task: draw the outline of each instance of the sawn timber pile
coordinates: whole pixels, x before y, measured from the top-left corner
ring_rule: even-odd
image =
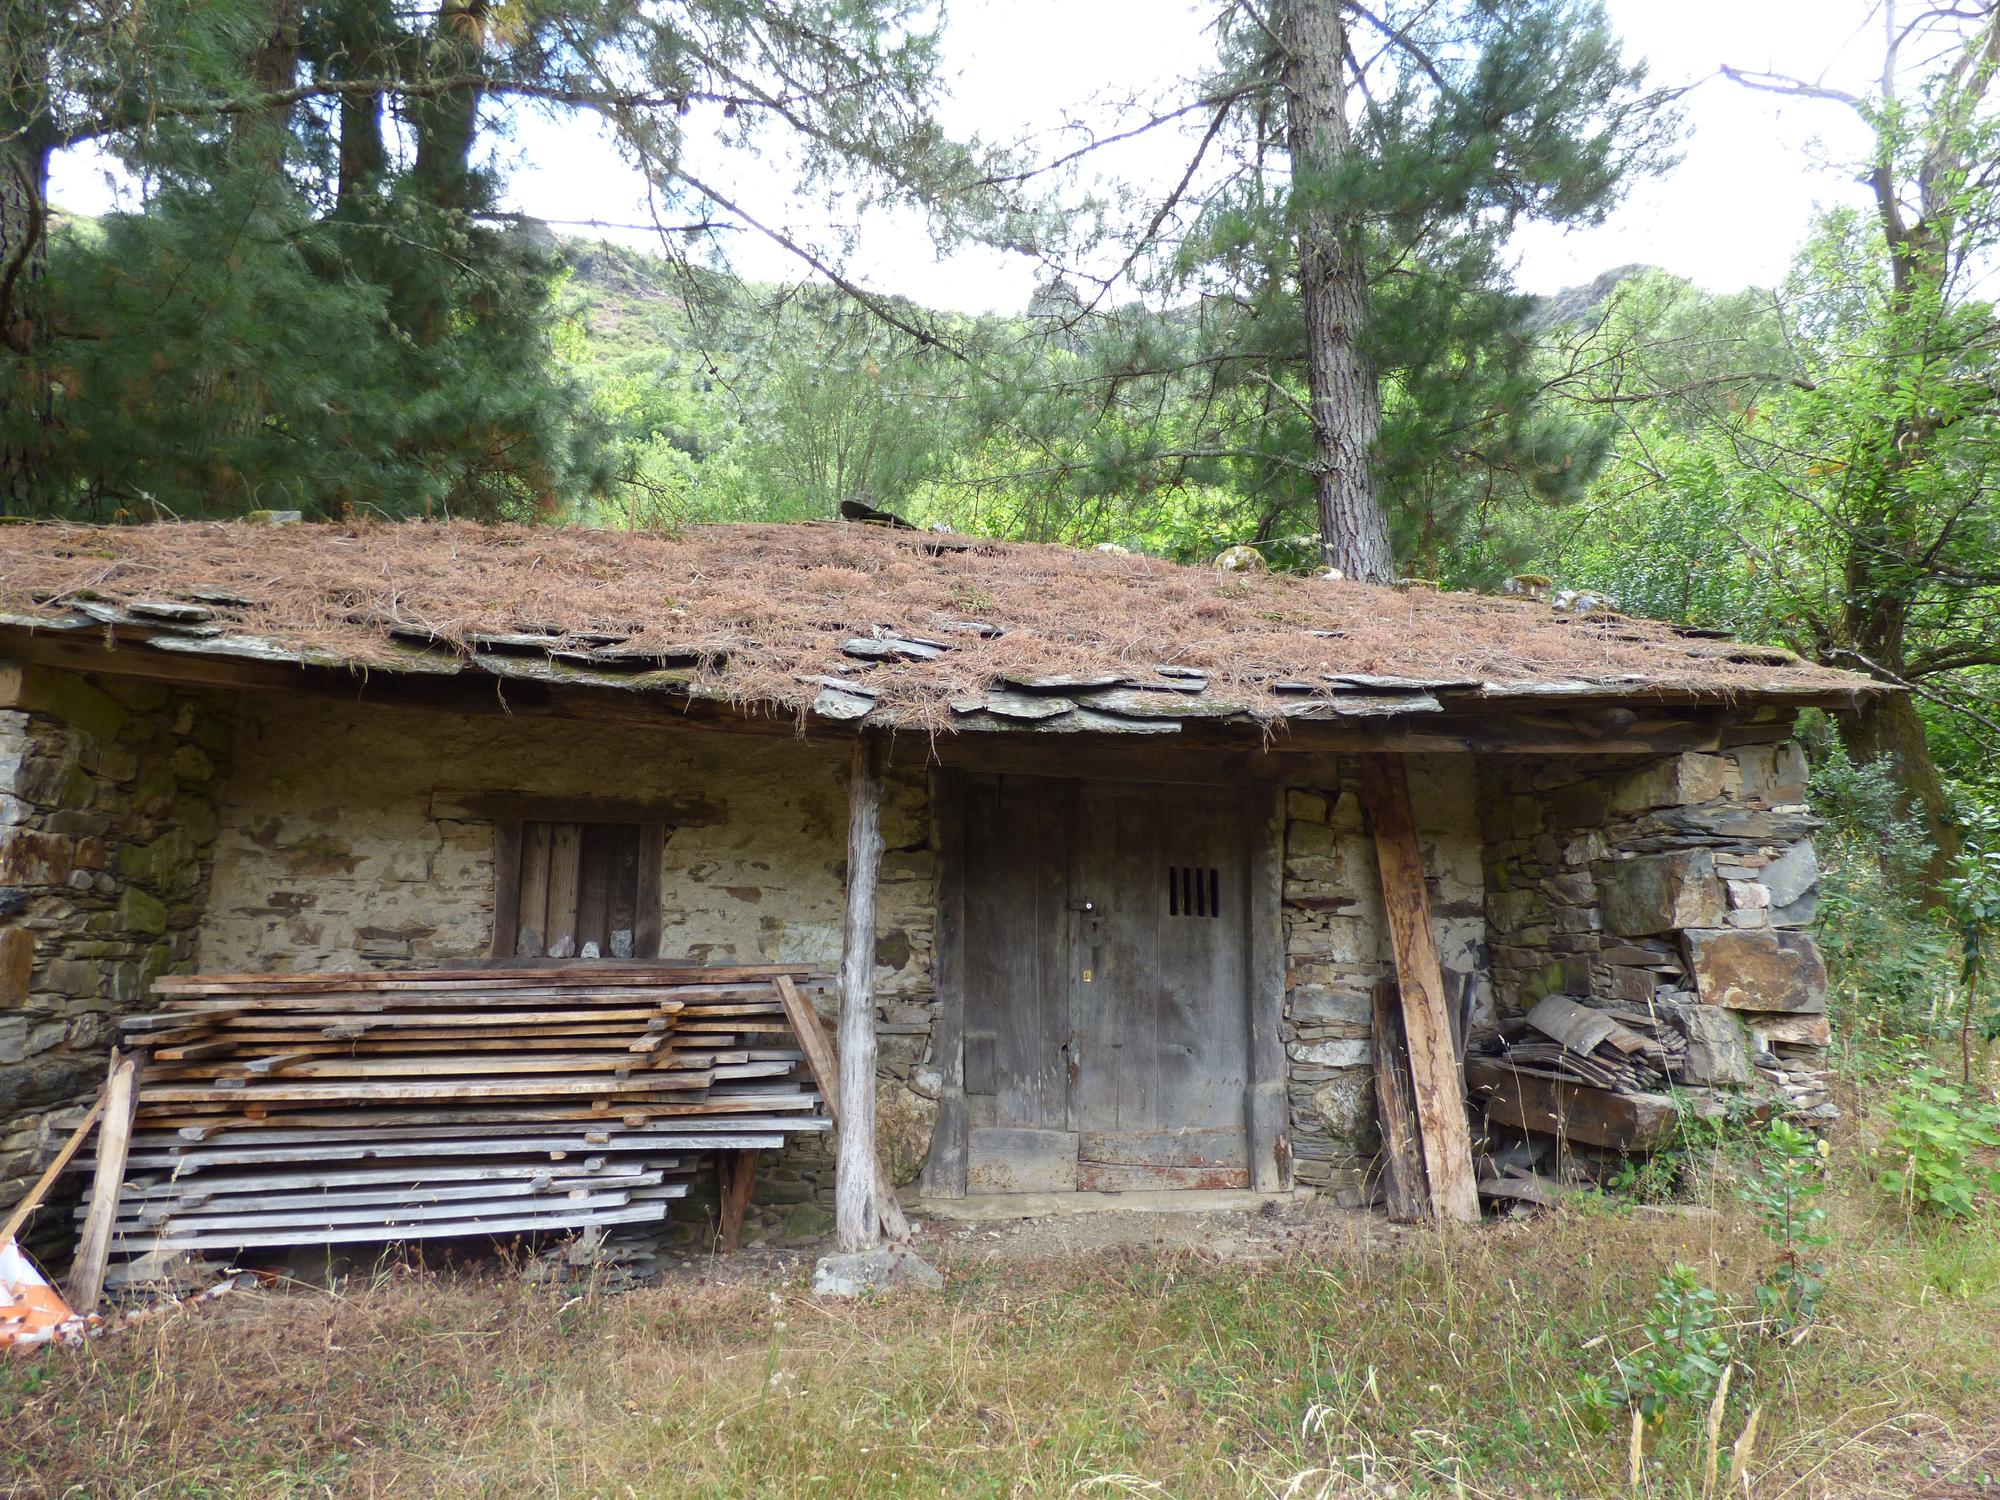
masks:
[[[779,988],[805,982],[809,971],[793,967],[671,968],[610,966],[176,978],[157,984],[162,1010],[125,1021],[125,1038],[144,1058],[132,1144],[111,1243],[129,1278],[182,1252],[560,1230],[658,1221],[688,1188],[699,1152],[779,1149],[787,1136],[829,1127]]]

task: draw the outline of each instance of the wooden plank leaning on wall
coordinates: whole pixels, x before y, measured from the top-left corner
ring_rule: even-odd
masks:
[[[1440,1220],[1477,1221],[1480,1211],[1471,1151],[1463,1075],[1455,1047],[1404,762],[1399,755],[1362,756],[1364,802],[1374,840],[1401,999],[1401,1019],[1410,1062],[1415,1107],[1432,1211]]]

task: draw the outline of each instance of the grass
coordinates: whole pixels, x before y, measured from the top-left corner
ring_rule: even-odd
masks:
[[[50,1351],[0,1367],[0,1487],[19,1495],[1111,1496],[1626,1495],[1629,1431],[1592,1425],[1575,1392],[1630,1337],[1662,1266],[1684,1260],[1742,1301],[1769,1253],[1753,1225],[1733,1212],[1695,1218],[1588,1206],[1556,1217],[1453,1234],[1312,1236],[1256,1265],[1191,1252],[1114,1252],[1051,1263],[962,1264],[944,1292],[861,1306],[817,1304],[798,1288],[672,1286],[614,1297],[553,1294],[510,1276],[389,1275],[331,1292],[250,1293],[152,1320],[81,1351]],[[1722,1426],[1723,1464],[1751,1406],[1762,1408],[1750,1482],[1755,1495],[2000,1495],[2000,1221],[1942,1230],[1905,1223],[1857,1181],[1837,1200],[1833,1292],[1821,1321],[1792,1349],[1733,1330],[1740,1361]],[[1649,1434],[1641,1494],[1700,1496],[1704,1412],[1676,1412]]]

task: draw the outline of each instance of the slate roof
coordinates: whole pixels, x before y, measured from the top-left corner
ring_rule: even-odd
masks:
[[[1191,720],[1266,726],[1290,720],[1366,720],[1585,701],[1642,699],[1660,703],[1836,703],[1881,688],[1869,678],[1810,665],[1791,653],[1609,613],[1581,615],[1531,600],[1194,568],[1138,556],[838,523],[696,527],[674,536],[567,528],[415,523],[268,525],[234,522],[102,527],[50,524],[0,525],[0,645],[16,630],[96,631],[143,650],[379,672],[492,676],[702,699],[826,719],[947,730],[1009,728],[1170,733]]]

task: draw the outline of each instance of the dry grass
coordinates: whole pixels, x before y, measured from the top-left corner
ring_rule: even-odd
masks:
[[[1223,1263],[1197,1252],[1115,1253],[1057,1264],[962,1267],[944,1293],[863,1306],[818,1305],[797,1289],[685,1287],[571,1300],[506,1278],[426,1279],[404,1274],[333,1293],[247,1294],[95,1345],[0,1366],[0,1487],[19,1495],[1127,1496],[1626,1495],[1627,1433],[1594,1430],[1573,1399],[1581,1376],[1627,1338],[1663,1264],[1683,1259],[1740,1296],[1768,1253],[1753,1229],[1734,1216],[1688,1218],[1595,1210],[1443,1239],[1326,1233],[1265,1264]],[[1834,1296],[1811,1337],[1785,1351],[1739,1330],[1740,1372],[1722,1422],[1723,1460],[1750,1407],[1762,1408],[1749,1492],[1759,1496],[1981,1496],[2000,1462],[2000,1226],[1916,1233],[1861,1195],[1842,1198]],[[1641,1494],[1699,1496],[1703,1412],[1677,1414],[1650,1438]]]
[[[968,617],[1005,628],[998,638],[952,635],[959,648],[937,661],[880,666],[865,674],[887,710],[905,722],[942,726],[950,700],[983,690],[1004,674],[1114,671],[1140,674],[1163,662],[1207,670],[1214,695],[1253,709],[1272,706],[1272,683],[1324,673],[1369,673],[1472,680],[1604,679],[1614,691],[1693,690],[1728,696],[1866,690],[1865,680],[1627,619],[1576,621],[1528,601],[1234,574],[1055,546],[993,543],[940,552],[934,537],[837,524],[702,527],[677,537],[588,530],[405,523],[268,527],[226,522],[96,528],[48,524],[0,527],[0,610],[48,616],[78,594],[129,602],[221,590],[251,601],[234,615],[241,629],[359,663],[391,660],[383,628],[393,621],[462,645],[475,634],[540,627],[628,634],[638,643],[708,652],[707,687],[742,701],[797,702],[801,677],[854,666],[839,654],[842,640],[878,628],[930,637]]]

